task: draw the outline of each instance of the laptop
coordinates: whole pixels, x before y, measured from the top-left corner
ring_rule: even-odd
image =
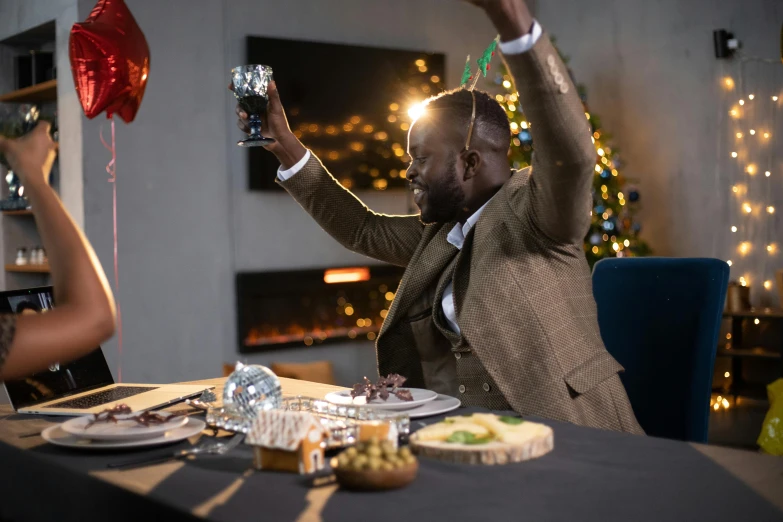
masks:
[[[195,396],[212,387],[203,385],[116,384],[100,347],[80,359],[64,364],[54,364],[46,370],[22,379],[4,382],[4,387],[16,413],[74,416],[97,413],[121,403],[129,406],[134,412],[155,409]],[[39,313],[54,307],[52,286],[21,290],[0,292],[0,313],[12,313],[16,314]]]

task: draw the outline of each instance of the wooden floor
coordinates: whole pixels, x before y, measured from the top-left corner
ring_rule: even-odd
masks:
[[[726,410],[711,411],[708,438],[710,444],[748,449],[757,449],[756,441],[759,435],[762,424],[769,407],[766,401],[757,401],[753,402],[742,402],[733,406]]]

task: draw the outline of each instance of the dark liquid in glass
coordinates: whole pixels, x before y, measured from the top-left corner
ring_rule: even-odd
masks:
[[[268,103],[267,98],[262,96],[248,96],[238,99],[238,104],[248,115],[265,116]]]

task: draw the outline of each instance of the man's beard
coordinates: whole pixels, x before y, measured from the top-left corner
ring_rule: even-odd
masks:
[[[420,215],[420,221],[425,224],[446,223],[456,220],[456,217],[465,200],[465,195],[457,180],[456,160],[452,160],[448,166],[442,182],[438,185],[430,185],[427,189],[427,196],[426,213],[424,210]]]

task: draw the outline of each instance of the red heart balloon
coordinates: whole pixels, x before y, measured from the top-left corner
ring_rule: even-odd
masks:
[[[85,22],[73,24],[70,35],[70,61],[76,89],[80,101],[87,118],[93,118],[105,110],[109,119],[116,113],[127,123],[133,121],[143,98],[149,72],[150,56],[147,40],[123,0],[99,0]]]

